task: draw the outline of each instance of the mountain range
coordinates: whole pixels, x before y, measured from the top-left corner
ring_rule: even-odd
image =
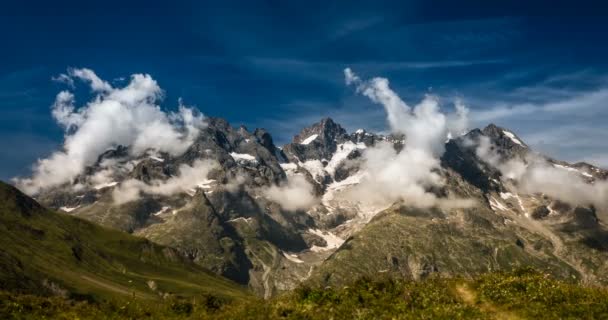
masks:
[[[377,149],[395,159],[405,152],[409,140],[402,134],[381,135],[361,129],[351,133],[328,117],[302,130],[291,142],[279,148],[268,131],[234,127],[221,118],[206,118],[206,125],[183,154],[175,155],[150,149],[136,154],[129,146],[116,146],[98,155],[97,161],[70,182],[41,190],[32,200],[11,187],[2,185],[3,197],[21,200],[4,200],[3,219],[3,234],[16,248],[0,250],[5,267],[3,287],[8,286],[14,274],[25,277],[28,287],[52,290],[55,277],[77,292],[113,290],[114,284],[104,282],[115,277],[131,277],[138,295],[153,294],[146,282],[160,283],[163,276],[198,277],[212,288],[220,285],[227,294],[238,296],[244,286],[266,299],[306,282],[321,285],[343,285],[363,276],[389,275],[419,280],[431,276],[470,276],[491,271],[531,266],[562,279],[573,279],[590,285],[607,283],[608,231],[602,221],[607,209],[559,187],[570,180],[554,181],[557,174],[582,185],[578,189],[601,187],[608,177],[608,171],[586,163],[572,164],[537,154],[515,133],[492,124],[446,139],[435,165],[424,175],[416,175],[419,167],[382,159],[374,162]],[[33,256],[32,263],[23,259],[23,253],[42,246],[48,246],[48,256]],[[393,197],[414,184],[410,198]],[[150,274],[139,264],[142,260],[156,266]],[[61,249],[62,259],[50,258],[54,247]],[[72,275],[56,275],[63,269],[75,270]],[[168,288],[182,283],[166,279]],[[525,172],[521,165],[540,169]],[[369,173],[379,169],[381,179]],[[408,176],[390,176],[408,171]],[[57,261],[56,267],[44,260]]]

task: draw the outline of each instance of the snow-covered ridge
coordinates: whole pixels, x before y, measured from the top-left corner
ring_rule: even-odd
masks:
[[[310,136],[302,141],[300,144],[304,145],[308,145],[309,144],[313,141],[318,137],[318,134],[314,134]]]
[[[516,138],[516,136],[512,133],[506,130],[503,130],[503,133],[513,142],[521,146],[525,146],[520,140]]]
[[[593,175],[590,174],[581,170],[574,168],[558,164],[553,164],[554,167],[572,172],[578,173],[584,176],[591,178],[593,178]]]
[[[341,162],[345,160],[352,151],[356,149],[366,149],[365,143],[358,143],[356,144],[352,142],[348,141],[348,142],[338,145],[335,153],[332,158],[327,165],[325,169],[329,174],[333,177],[338,166]]]
[[[65,212],[69,212],[68,213],[77,209],[81,206],[79,205],[75,207],[69,207],[63,206],[65,207],[60,207],[60,211],[61,210]]]
[[[249,154],[243,154],[232,152],[230,154],[235,161],[253,162],[257,162],[256,157],[253,156]]]
[[[168,211],[171,207],[167,206],[163,206],[158,212],[153,213],[154,216],[157,216],[162,214]]]
[[[100,185],[95,185],[93,188],[97,190],[100,190],[104,188],[112,187],[118,184],[118,182],[107,182],[109,183],[98,184]]]

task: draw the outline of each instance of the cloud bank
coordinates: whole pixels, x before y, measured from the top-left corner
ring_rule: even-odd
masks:
[[[387,115],[387,119],[392,133],[404,134],[406,138],[404,148],[400,151],[395,150],[392,144],[382,142],[373,148],[368,148],[363,156],[362,168],[364,176],[360,183],[346,194],[351,200],[369,202],[375,205],[389,205],[397,201],[403,201],[407,204],[418,207],[445,206],[469,206],[471,202],[452,199],[439,199],[434,193],[427,191],[434,187],[441,187],[444,183],[440,173],[440,157],[444,151],[444,145],[447,138],[463,133],[467,127],[467,109],[459,100],[455,105],[456,111],[452,114],[446,114],[440,111],[438,98],[429,94],[417,105],[412,108],[408,105],[390,88],[388,79],[378,77],[364,81],[349,68],[344,70],[346,84],[354,86],[357,92],[367,97],[375,103],[383,106]]]
[[[608,180],[596,180],[591,183],[583,171],[574,168],[553,164],[537,154],[529,154],[523,159],[518,157],[511,159],[504,159],[496,152],[496,148],[488,137],[481,136],[476,148],[476,154],[484,161],[501,172],[502,178],[505,182],[514,181],[519,193],[541,193],[576,206],[592,206],[604,212],[608,211]]]
[[[312,184],[306,180],[304,176],[300,175],[292,175],[294,176],[289,176],[285,185],[279,186],[273,185],[267,188],[262,191],[265,197],[278,204],[284,209],[290,211],[309,209],[320,201],[315,197]]]
[[[80,174],[86,166],[94,164],[101,153],[118,145],[127,146],[132,154],[140,154],[150,149],[167,152],[173,155],[179,155],[187,149],[205,126],[204,117],[198,110],[180,104],[177,112],[169,113],[163,112],[158,104],[162,97],[162,90],[153,78],[146,74],[134,74],[123,88],[114,88],[107,82],[101,79],[91,69],[69,69],[67,73],[56,78],[69,84],[78,79],[88,84],[94,97],[87,103],[77,109],[74,94],[69,91],[60,91],[52,107],[52,114],[57,123],[65,129],[63,149],[44,159],[39,159],[33,170],[32,178],[14,180],[17,186],[28,194],[35,194],[43,189],[70,182]]]
[[[178,175],[172,177],[166,180],[153,180],[148,184],[136,179],[131,179],[123,181],[118,187],[113,190],[113,199],[116,204],[121,204],[137,200],[141,197],[142,193],[168,196],[182,192],[186,192],[196,188],[207,181],[207,177],[210,171],[219,167],[219,162],[211,160],[196,160],[191,167],[184,164],[180,166]]]

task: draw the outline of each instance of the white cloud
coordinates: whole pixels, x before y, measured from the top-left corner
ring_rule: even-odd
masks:
[[[312,184],[306,180],[303,176],[299,175],[289,176],[285,185],[279,186],[273,185],[263,190],[263,194],[270,200],[279,204],[283,209],[291,211],[298,210],[305,210],[310,208],[316,204],[319,200],[315,197]]]
[[[92,70],[85,68],[78,69],[70,68],[67,75],[69,78],[77,78],[89,82],[92,90],[96,92],[109,92],[113,90],[110,84],[103,80],[98,77]],[[67,76],[64,74],[59,76],[63,78]]]
[[[472,114],[472,120],[477,123],[486,123],[492,121],[501,120],[531,115],[548,115],[552,114],[554,118],[561,115],[574,115],[578,116],[593,115],[593,113],[588,113],[588,111],[604,110],[605,102],[608,98],[608,89],[601,88],[595,91],[579,92],[574,93],[567,91],[568,96],[561,99],[540,103],[532,103],[528,102],[522,103],[513,103],[503,102],[491,104],[488,108],[477,110]],[[545,89],[546,92],[551,89]]]
[[[74,95],[66,90],[58,94],[52,109],[53,116],[66,130],[63,150],[54,153],[46,159],[40,159],[34,168],[33,176],[28,179],[15,179],[16,184],[27,193],[34,194],[45,188],[69,182],[82,172],[85,167],[94,163],[102,152],[118,145],[129,146],[131,153],[136,155],[151,149],[167,152],[174,155],[182,154],[191,144],[205,125],[203,115],[196,110],[180,105],[177,113],[166,114],[157,103],[162,98],[162,90],[151,76],[144,74],[132,74],[129,84],[122,88],[113,88],[89,69],[70,69],[67,74],[72,78],[82,79],[88,82],[96,96],[85,105],[77,109],[74,105]]]
[[[56,121],[61,125],[67,130],[80,126],[84,120],[82,114],[74,112],[75,108],[75,100],[73,93],[66,91],[61,91],[56,97],[56,99],[52,107],[52,114]]]
[[[467,126],[467,109],[459,100],[456,105],[456,114],[446,115],[440,111],[438,98],[427,94],[421,103],[411,108],[390,88],[388,79],[382,78],[374,78],[364,82],[348,68],[344,70],[347,84],[355,85],[357,91],[384,107],[387,114],[387,120],[393,133],[405,133],[406,139],[404,148],[398,153],[390,143],[379,143],[373,148],[368,148],[364,154],[361,168],[365,174],[360,184],[344,194],[352,200],[369,203],[375,206],[388,205],[400,200],[409,205],[420,207],[441,206],[469,206],[471,202],[452,199],[438,199],[435,194],[427,191],[431,188],[441,186],[445,183],[439,173],[441,169],[439,158],[443,153],[446,139],[453,129],[455,134],[460,134]]]
[[[448,116],[440,111],[438,97],[431,95],[426,95],[422,102],[413,109],[408,105],[390,88],[388,79],[377,77],[364,82],[347,67],[344,71],[347,85],[355,85],[357,91],[371,99],[374,103],[381,104],[385,109],[389,125],[392,132],[406,134],[408,148],[427,150],[434,155],[439,155],[443,153],[444,143],[448,133],[461,134],[468,125],[467,119],[468,111],[460,99],[456,103],[456,113]]]
[[[154,180],[147,184],[139,180],[131,179],[123,181],[118,187],[113,190],[113,198],[116,204],[121,204],[139,199],[142,193],[168,196],[179,193],[183,193],[195,188],[199,185],[206,182],[209,172],[220,166],[216,161],[206,160],[196,160],[192,166],[184,165],[180,165],[178,175],[165,180]]]
[[[74,83],[73,79],[69,76],[65,74],[61,74],[59,75],[51,78],[51,80],[59,83],[63,83],[67,85],[71,88],[74,88]]]
[[[589,183],[582,172],[574,168],[556,166],[536,154],[529,154],[523,159],[518,157],[506,160],[498,154],[495,148],[488,137],[481,137],[476,148],[476,153],[481,159],[501,172],[503,180],[516,182],[516,186],[521,193],[542,193],[573,205],[592,206],[604,212],[608,209],[608,181],[600,180]]]

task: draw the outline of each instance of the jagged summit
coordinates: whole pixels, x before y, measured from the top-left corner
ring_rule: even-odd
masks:
[[[332,118],[327,117],[322,119],[318,122],[308,127],[303,129],[300,133],[293,138],[293,143],[304,144],[308,144],[313,142],[322,143],[327,143],[333,141],[339,140],[343,140],[347,134],[346,130],[338,124],[331,119]]]
[[[502,147],[511,148],[519,148],[517,149],[525,148],[529,147],[524,143],[522,139],[512,132],[504,128],[498,126],[492,123],[485,127],[482,131],[485,135],[493,139],[496,144]]]
[[[312,159],[330,159],[332,154],[336,151],[337,144],[344,142],[349,139],[346,130],[330,118],[323,118],[322,120],[306,128],[302,129],[300,133],[293,138],[293,142],[284,146],[283,150],[291,161],[306,161]]]

